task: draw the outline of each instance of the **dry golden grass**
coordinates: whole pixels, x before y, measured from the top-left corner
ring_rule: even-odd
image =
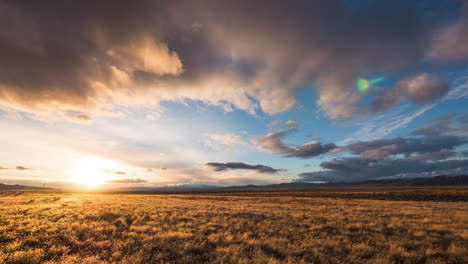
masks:
[[[0,197],[0,263],[467,263],[468,241],[467,202],[388,201],[361,199],[319,197],[289,197],[283,193],[280,197],[228,196],[198,194],[172,195],[75,194],[58,193],[2,193]]]

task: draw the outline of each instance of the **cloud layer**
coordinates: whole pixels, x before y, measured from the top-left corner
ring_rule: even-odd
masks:
[[[336,148],[338,153],[348,154],[341,158],[337,158],[321,163],[322,171],[301,173],[298,179],[302,181],[356,181],[410,174],[414,177],[420,175],[436,175],[438,170],[442,173],[466,171],[465,169],[468,165],[468,159],[456,149],[468,143],[468,130],[465,124],[454,120],[455,115],[446,115],[433,120],[430,126],[415,130],[411,133],[414,137],[385,139],[357,142]]]
[[[113,1],[112,4],[86,1],[70,3],[49,0],[40,2],[4,1],[0,4],[0,103],[10,109],[34,113],[37,118],[44,119],[54,116],[84,123],[89,122],[93,114],[115,115],[115,105],[136,105],[154,108],[160,101],[192,99],[219,106],[230,112],[235,108],[254,113],[260,110],[270,114],[286,111],[295,105],[295,95],[302,87],[315,83],[318,90],[318,105],[330,118],[349,118],[362,113],[363,96],[355,87],[356,78],[364,75],[385,73],[398,74],[413,66],[417,72],[421,59],[428,59],[430,63],[460,61],[466,59],[466,20],[463,14],[453,22],[453,13],[446,8],[432,9],[428,6],[404,1],[383,1],[352,5],[345,1],[299,1],[286,5],[281,1],[205,1],[203,5],[196,5],[189,1]],[[443,81],[420,72],[415,78],[402,80],[408,89],[392,89],[393,97],[400,98],[399,93],[403,93],[414,103],[425,103],[440,96],[448,89]]]

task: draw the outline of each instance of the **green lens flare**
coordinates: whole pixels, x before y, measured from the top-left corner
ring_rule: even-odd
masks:
[[[357,81],[357,86],[359,90],[359,91],[364,92],[368,89],[370,84],[368,80],[363,78],[358,78]]]
[[[368,90],[369,88],[369,87],[382,81],[386,79],[383,77],[378,77],[376,78],[371,79],[359,78],[357,79],[356,84],[360,92],[364,92]]]
[[[384,81],[385,78],[383,77],[379,77],[377,78],[371,79],[370,82],[372,84],[376,84],[382,81]]]

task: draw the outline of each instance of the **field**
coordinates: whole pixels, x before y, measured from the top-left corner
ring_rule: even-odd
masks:
[[[399,190],[345,191],[204,193],[194,194],[130,194],[7,192],[0,193],[0,263],[378,263],[468,263],[468,205],[466,201],[468,188],[454,189]]]

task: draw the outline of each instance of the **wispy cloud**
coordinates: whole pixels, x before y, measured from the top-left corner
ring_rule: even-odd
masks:
[[[468,71],[465,71],[465,73],[452,82],[452,87],[447,94],[447,95],[438,101],[422,107],[411,113],[407,113],[410,107],[410,104],[406,103],[393,110],[389,111],[363,123],[362,127],[339,143],[340,145],[349,143],[355,141],[370,140],[382,138],[392,133],[397,130],[406,126],[414,120],[429,110],[444,102],[468,97]]]

